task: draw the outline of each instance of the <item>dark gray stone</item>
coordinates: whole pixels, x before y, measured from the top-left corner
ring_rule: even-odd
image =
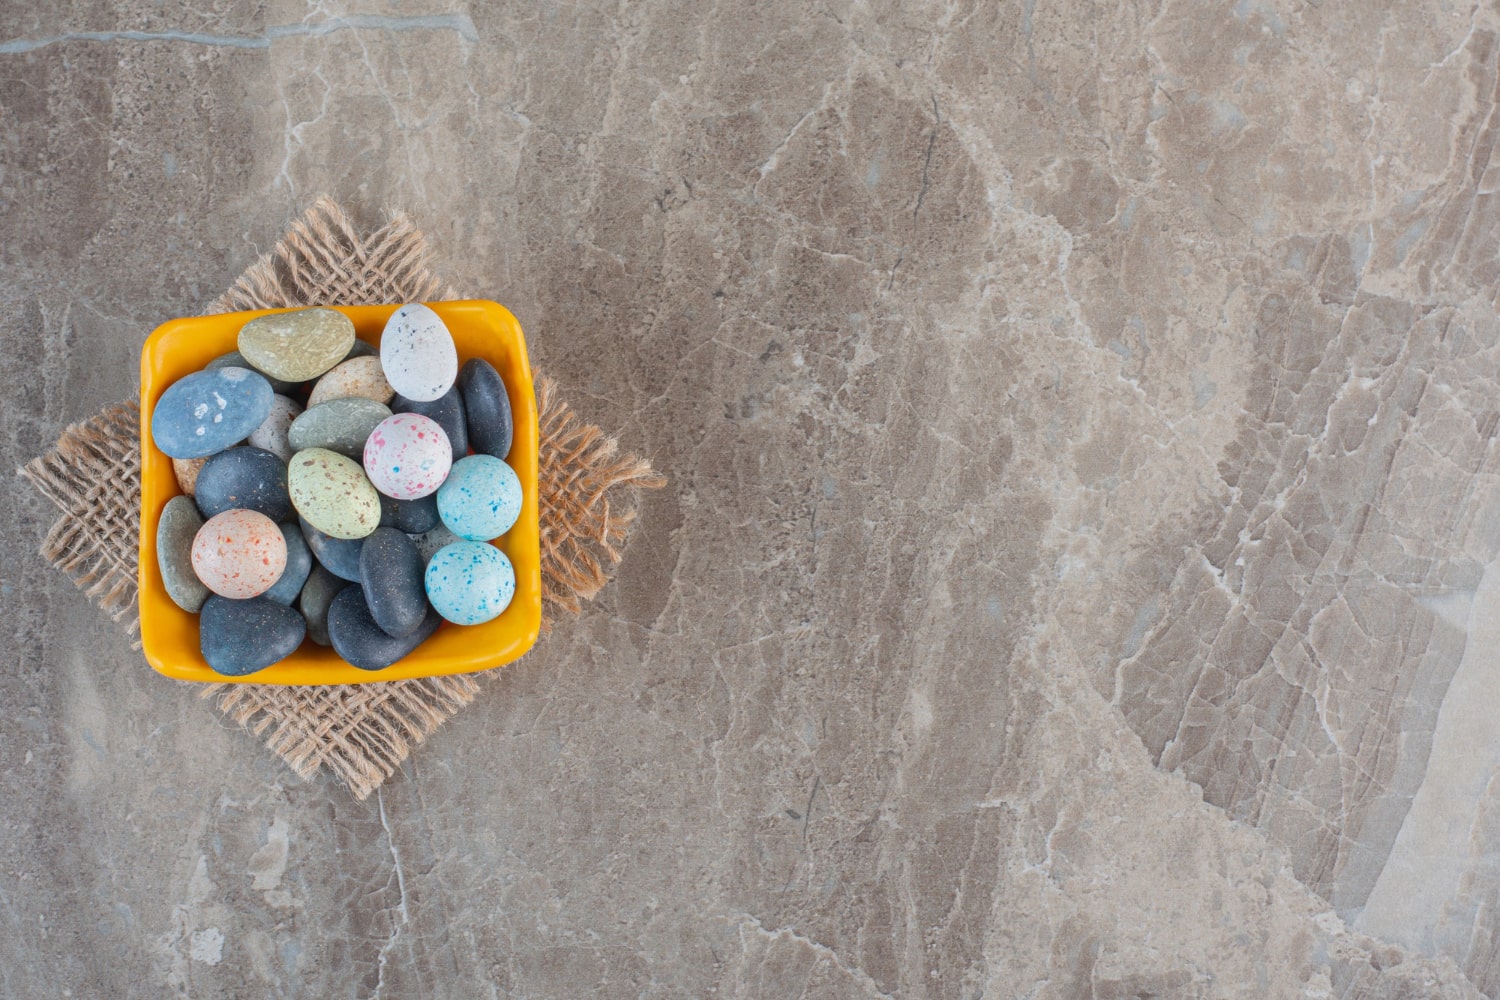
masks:
[[[424,561],[416,546],[407,535],[395,528],[379,528],[365,539],[360,558],[360,582],[371,615],[380,628],[393,637],[405,637],[420,626],[427,610],[424,582]]]
[[[317,561],[335,576],[350,582],[359,582],[359,555],[364,539],[339,539],[325,534],[312,527],[306,520],[298,518],[302,533]]]
[[[457,461],[468,454],[469,445],[464,402],[456,385],[438,399],[425,402],[410,399],[399,394],[394,397],[390,405],[392,413],[413,413],[426,416],[438,423],[448,437],[452,449],[453,461]]]
[[[374,620],[360,586],[348,586],[336,596],[329,610],[327,626],[333,648],[346,661],[357,668],[372,671],[386,668],[414,650],[437,629],[442,621],[441,616],[429,606],[419,626],[405,637],[391,637]]]
[[[457,381],[465,413],[468,443],[475,453],[486,454],[503,459],[509,455],[513,437],[512,412],[504,381],[493,365],[481,358],[472,358],[463,365]]]
[[[231,509],[246,509],[260,512],[278,523],[294,515],[288,487],[286,464],[273,452],[250,446],[239,446],[223,451],[209,458],[198,474],[194,495],[198,508],[206,519]]]
[[[392,527],[408,534],[417,535],[433,530],[440,522],[435,493],[415,500],[397,500],[381,493],[380,497],[382,510],[380,527]]]
[[[233,600],[214,595],[205,602],[200,617],[200,649],[209,666],[218,673],[231,676],[240,676],[256,672],[284,659],[298,648],[306,635],[306,625],[303,616],[294,609],[261,597],[244,600]]]

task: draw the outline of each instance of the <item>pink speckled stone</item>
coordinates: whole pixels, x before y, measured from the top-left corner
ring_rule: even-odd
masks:
[[[440,425],[428,417],[412,413],[398,413],[380,422],[368,436],[363,455],[366,476],[381,493],[398,500],[418,499],[436,492],[448,475],[452,462],[451,444]]]
[[[192,568],[203,584],[219,596],[239,600],[260,596],[278,581],[286,566],[287,554],[285,539],[276,522],[260,512],[242,509],[232,509],[216,515],[203,524],[194,538],[191,555]]]

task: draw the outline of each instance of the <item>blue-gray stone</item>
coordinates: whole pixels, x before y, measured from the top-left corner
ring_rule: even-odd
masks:
[[[266,378],[272,386],[275,393],[283,395],[293,395],[299,387],[301,383],[293,383],[274,378],[252,365],[238,350],[229,352],[214,359],[205,366],[205,370],[209,370],[227,367],[239,367],[254,371]]]
[[[421,534],[431,530],[441,522],[435,494],[413,500],[396,500],[381,493],[380,498],[382,509],[380,527],[392,527],[408,534]]]
[[[407,535],[395,528],[379,528],[365,539],[360,558],[360,582],[371,616],[383,631],[394,637],[404,637],[420,626],[427,610],[424,582],[424,562],[416,546]]]
[[[302,615],[292,608],[261,597],[235,601],[214,594],[205,602],[199,619],[201,652],[211,668],[222,675],[240,676],[256,672],[284,659],[299,647],[306,633],[306,625]]]
[[[304,537],[317,561],[336,577],[351,582],[359,582],[360,550],[365,539],[339,539],[325,534],[312,527],[305,519],[299,518],[299,523]]]
[[[257,511],[278,522],[291,518],[293,511],[288,485],[286,464],[273,452],[250,446],[233,447],[212,456],[204,464],[197,477],[193,496],[205,519],[228,510],[243,509]]]
[[[192,545],[204,521],[192,499],[181,494],[170,499],[165,506],[158,523],[156,546],[159,567],[168,596],[180,607],[189,612],[197,613],[211,592],[198,578],[192,566],[191,555]]]
[[[507,457],[511,448],[513,436],[512,412],[505,384],[497,370],[487,361],[481,358],[471,358],[461,369],[456,383],[461,395],[465,413],[468,443],[475,453],[486,454],[503,459]]]
[[[307,623],[308,637],[315,643],[322,646],[331,646],[327,630],[327,614],[333,600],[344,587],[348,586],[348,582],[336,577],[320,564],[315,562],[299,597],[298,605]]]
[[[261,596],[278,603],[289,606],[298,598],[311,571],[314,560],[310,549],[303,536],[299,524],[292,522],[285,522],[278,525],[285,539],[287,551],[286,567],[277,582]]]
[[[410,653],[435,631],[442,621],[441,616],[429,606],[419,626],[406,636],[394,638],[380,628],[373,618],[360,586],[348,586],[336,596],[328,612],[327,626],[333,648],[345,661],[358,668],[370,671],[384,669]]]
[[[393,413],[414,413],[428,417],[438,423],[447,436],[452,448],[452,457],[455,462],[467,455],[469,446],[464,405],[457,384],[446,393],[433,401],[417,401],[398,394],[393,399],[390,406]]]
[[[151,431],[156,446],[169,457],[183,459],[200,458],[215,454],[242,440],[262,424],[269,414],[275,394],[269,382],[262,376],[246,368],[224,367],[192,373],[172,384],[161,396],[152,412]]]

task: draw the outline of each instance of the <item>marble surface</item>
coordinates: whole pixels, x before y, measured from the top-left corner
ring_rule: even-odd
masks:
[[[0,444],[11,467],[46,448],[66,424],[134,391],[137,348],[158,321],[198,310],[323,191],[376,220],[385,206],[412,212],[455,285],[509,304],[578,409],[672,477],[646,504],[616,584],[514,666],[365,803],[325,780],[303,783],[183,685],[159,678],[36,551],[51,513],[19,479],[0,496],[5,653],[0,694],[0,996],[152,997],[1469,997],[1500,994],[1500,459],[1500,263],[1500,12],[1488,4],[887,1],[554,3],[15,1],[0,6]]]

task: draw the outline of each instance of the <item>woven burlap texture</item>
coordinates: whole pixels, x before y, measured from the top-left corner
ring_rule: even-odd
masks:
[[[208,685],[203,692],[219,710],[257,736],[305,779],[326,768],[362,800],[381,785],[420,743],[478,694],[480,674],[339,686],[285,687],[248,684]],[[54,449],[18,470],[63,512],[44,539],[41,552],[134,637],[138,635],[137,546],[139,526],[139,404],[127,400],[65,430]],[[581,601],[595,596],[617,564],[635,514],[639,489],[660,487],[664,481],[644,460],[618,453],[617,442],[573,415],[550,380],[538,374],[540,501],[544,633],[559,612],[578,613]],[[426,239],[407,217],[398,213],[373,232],[361,234],[338,204],[323,197],[292,225],[273,251],[257,260],[205,313],[318,304],[350,304],[457,299],[459,293],[431,273]]]

